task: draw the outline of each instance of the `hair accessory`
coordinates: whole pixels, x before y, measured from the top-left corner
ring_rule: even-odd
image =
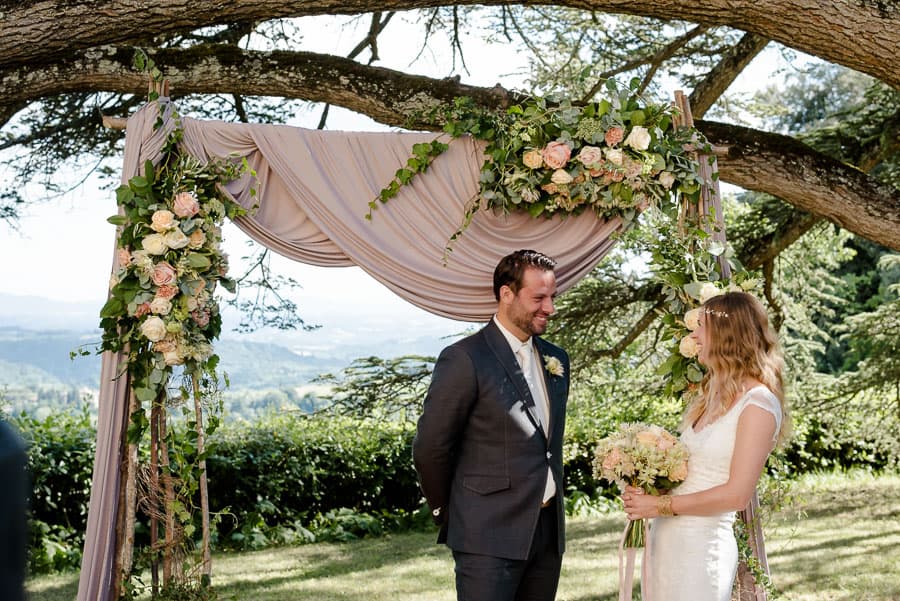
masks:
[[[704,309],[704,313],[706,314],[710,314],[714,315],[718,317],[722,317],[726,318],[728,317],[728,313],[727,312],[710,309],[706,308],[708,309]]]

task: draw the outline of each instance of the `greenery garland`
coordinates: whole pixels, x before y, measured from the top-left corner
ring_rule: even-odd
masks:
[[[182,405],[193,397],[195,412],[183,406],[184,423],[170,425],[163,440],[163,465],[168,466],[164,478],[178,488],[177,495],[164,501],[151,497],[150,505],[173,511],[179,523],[173,527],[190,544],[199,524],[192,498],[205,486],[202,475],[208,450],[198,443],[212,434],[220,422],[215,410],[220,404],[217,368],[219,359],[211,345],[221,332],[221,315],[214,293],[219,285],[233,293],[236,285],[228,276],[228,259],[221,247],[221,225],[226,217],[232,219],[248,212],[221,192],[221,185],[253,172],[245,162],[217,158],[205,163],[178,150],[183,134],[176,112],[174,129],[167,137],[158,168],[147,160],[142,173],[115,190],[120,213],[107,220],[119,228],[115,273],[111,278],[109,299],[101,310],[102,350],[123,353],[124,365],[119,365],[119,375],[127,371],[139,407],[129,416],[128,443],[139,444],[151,423],[147,416],[157,408]],[[197,599],[212,595],[207,582],[200,582]],[[170,390],[175,369],[182,375],[182,385]],[[125,582],[126,597],[137,593],[134,583]],[[150,559],[161,551],[148,548],[142,559]],[[203,405],[210,414],[201,423]],[[187,585],[168,582],[166,587]]]
[[[610,98],[580,106],[533,97],[502,111],[481,109],[469,98],[457,98],[452,105],[432,112],[424,119],[444,123],[443,131],[454,138],[469,135],[486,142],[479,184],[479,201],[470,203],[463,229],[476,211],[483,208],[497,212],[526,211],[534,217],[577,214],[589,209],[604,218],[619,216],[630,222],[640,209],[651,204],[671,209],[678,195],[696,196],[701,184],[695,159],[687,149],[697,134],[694,129],[675,126],[674,106],[649,102],[637,95],[640,82],[634,78],[627,88],[620,89],[612,79],[606,85]],[[448,148],[448,144],[436,140],[413,146],[413,155],[378,196],[369,203],[369,219],[379,202],[385,203],[417,174],[425,172],[433,160]]]

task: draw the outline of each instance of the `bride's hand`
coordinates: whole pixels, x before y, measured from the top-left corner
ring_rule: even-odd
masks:
[[[637,487],[627,486],[622,496],[624,506],[628,519],[633,520],[658,517],[657,500],[655,496],[646,494],[643,490]]]

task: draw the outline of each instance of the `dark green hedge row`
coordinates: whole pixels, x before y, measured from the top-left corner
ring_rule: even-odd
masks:
[[[254,548],[276,543],[292,543],[322,539],[342,540],[430,522],[423,508],[410,455],[414,425],[335,417],[317,418],[290,414],[267,417],[251,424],[226,424],[212,437],[208,462],[209,488],[212,510],[222,512],[215,524],[215,545],[219,548]],[[41,420],[23,416],[12,419],[28,443],[33,491],[31,502],[31,572],[78,567],[85,528],[95,445],[95,431],[87,411],[78,414],[55,413]],[[779,469],[786,474],[860,466],[876,469],[884,467],[885,455],[865,440],[851,445],[827,435],[815,423],[805,425],[785,455]],[[570,498],[590,498],[614,493],[592,477],[592,451],[603,429],[597,425],[571,423],[565,452],[567,486]]]

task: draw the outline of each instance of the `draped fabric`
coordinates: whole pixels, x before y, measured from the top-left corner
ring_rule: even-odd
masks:
[[[497,305],[492,292],[492,272],[500,257],[520,248],[533,248],[556,258],[558,290],[563,291],[592,269],[613,244],[612,235],[623,226],[620,219],[603,222],[590,213],[568,218],[534,219],[522,213],[496,215],[481,210],[446,253],[447,244],[463,223],[467,206],[476,201],[483,147],[472,138],[448,139],[449,148],[387,204],[380,204],[367,221],[368,206],[410,156],[413,144],[432,141],[438,134],[399,132],[375,133],[318,131],[279,125],[247,125],[176,117],[173,105],[150,103],[128,119],[122,183],[141,172],[146,160],[158,162],[168,134],[180,123],[184,131],[182,150],[201,160],[230,156],[246,160],[256,173],[226,185],[226,192],[244,207],[259,206],[252,215],[238,219],[236,224],[253,240],[291,259],[320,266],[358,266],[407,301],[434,314],[465,321],[487,321]],[[78,601],[111,601],[114,592],[117,515],[129,509],[119,506],[119,470],[123,453],[129,389],[127,375],[116,379],[124,357],[106,352],[102,364],[97,447]]]

